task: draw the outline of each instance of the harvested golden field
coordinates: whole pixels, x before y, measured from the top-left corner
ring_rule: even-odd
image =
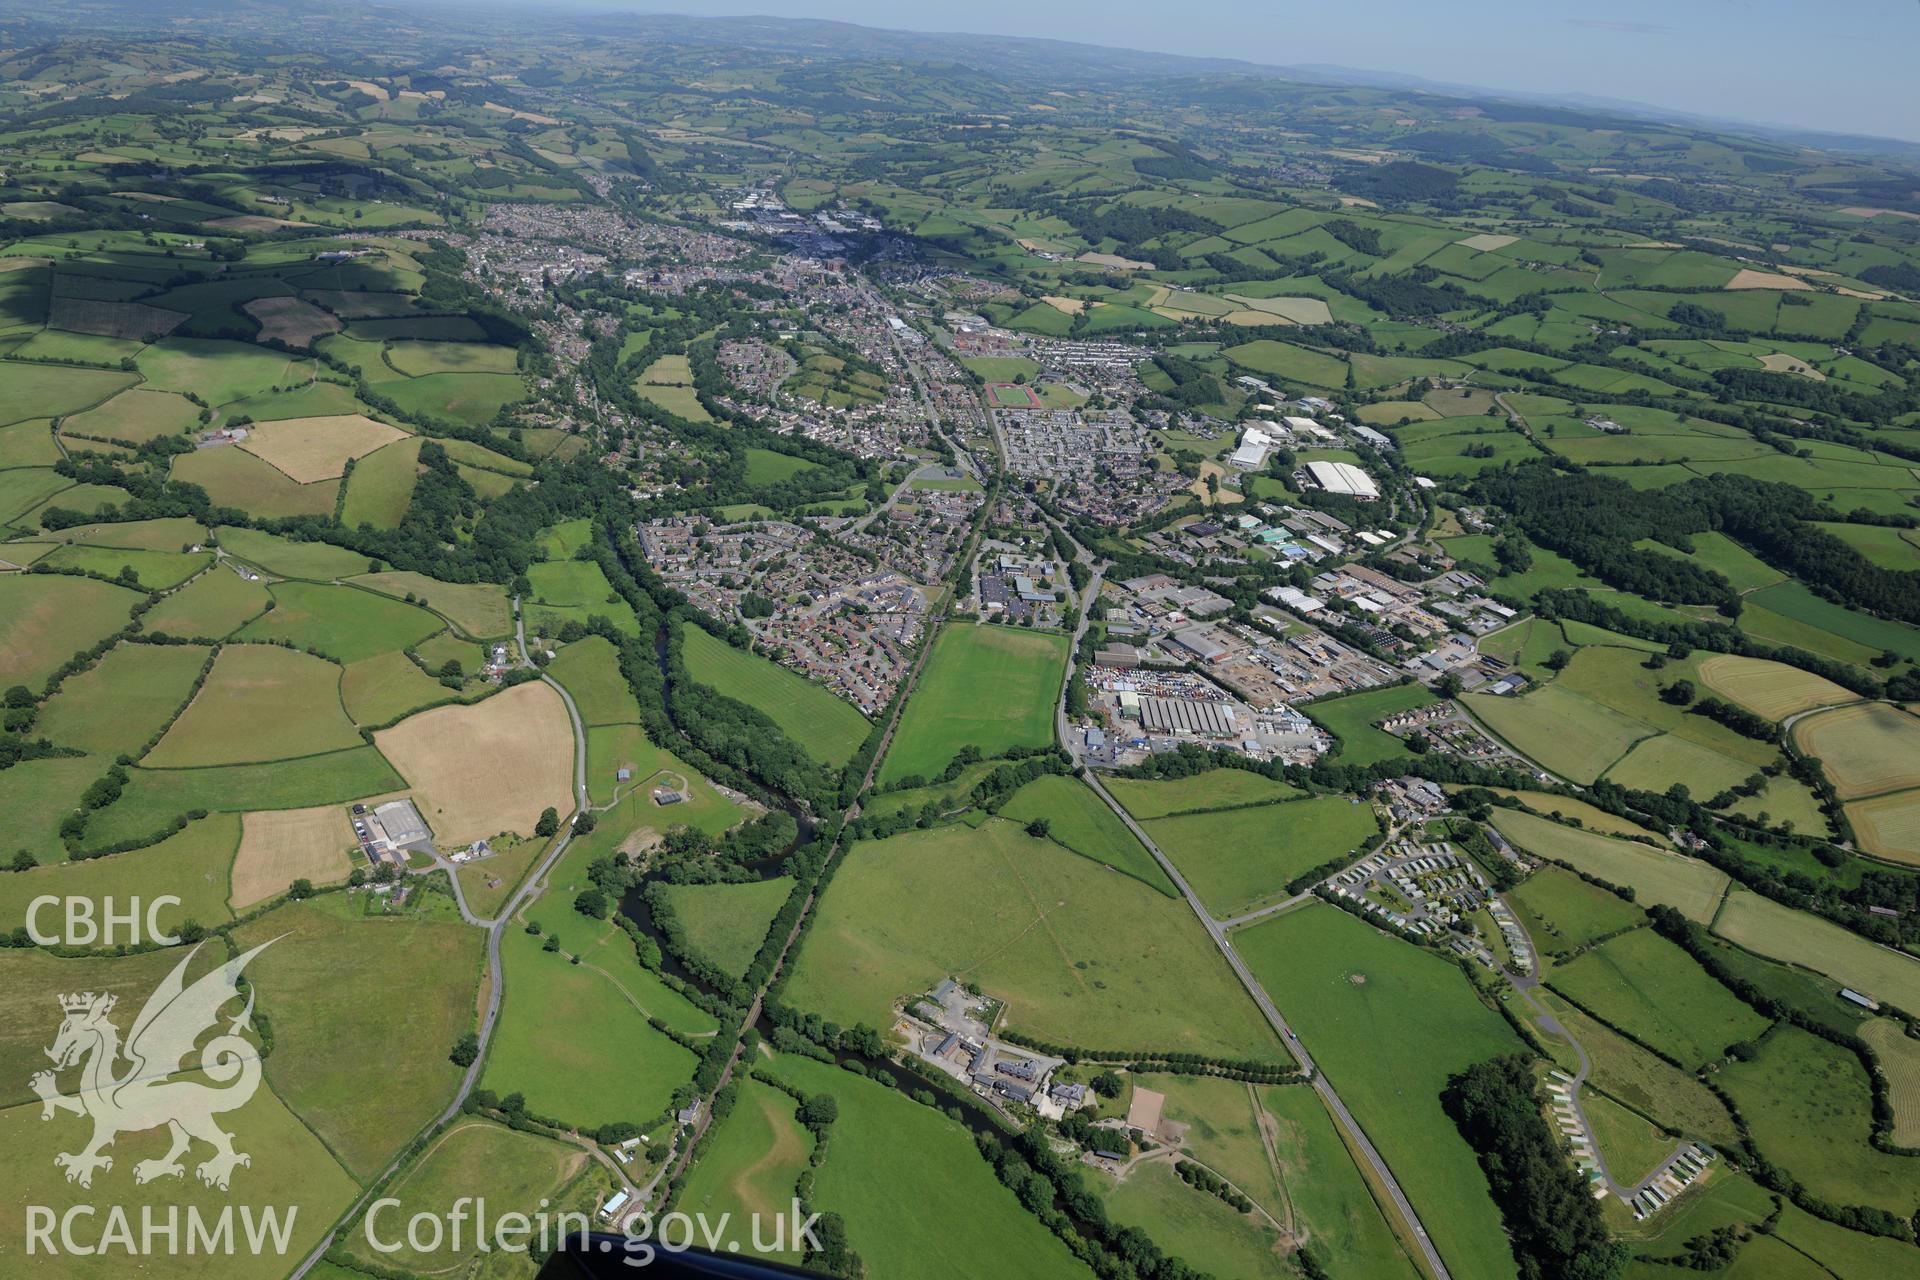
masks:
[[[356,843],[345,803],[310,808],[246,813],[243,818],[242,836],[233,866],[230,903],[237,913],[286,891],[294,879],[307,878],[318,886],[344,880],[351,870],[349,852]]]
[[[408,434],[398,429],[359,414],[301,418],[254,424],[241,448],[266,462],[297,483],[308,484],[341,476],[348,461],[368,454]]]
[[[1723,287],[1727,290],[1747,290],[1758,289],[1781,290],[1807,290],[1813,288],[1807,282],[1792,276],[1749,269],[1742,269]]]
[[[1837,794],[1844,800],[1876,795],[1885,792],[1920,787],[1920,717],[1886,704],[1871,703],[1840,708],[1797,723],[1792,733],[1799,750],[1820,759]]]
[[[1861,850],[1892,861],[1920,865],[1920,792],[1899,792],[1853,802],[1845,806],[1845,811],[1855,830]]]
[[[260,298],[243,304],[242,309],[261,323],[260,335],[261,340],[277,340],[298,348],[307,348],[315,338],[337,331],[343,326],[338,318],[301,298],[288,296]]]
[[[1887,1082],[1894,1123],[1892,1140],[1903,1147],[1920,1145],[1920,1040],[1907,1035],[1903,1022],[1892,1018],[1873,1018],[1862,1025],[1859,1034],[1876,1053]]]
[[[1697,667],[1700,680],[1715,693],[1769,719],[1780,720],[1811,709],[1854,701],[1860,696],[1823,677],[1779,662],[1728,654],[1718,654],[1704,658]]]
[[[375,744],[408,782],[421,812],[442,844],[452,846],[510,831],[530,835],[542,810],[550,805],[565,814],[571,807],[574,747],[570,722],[559,694],[542,682],[526,682],[472,706],[447,706],[426,711],[375,735]]]

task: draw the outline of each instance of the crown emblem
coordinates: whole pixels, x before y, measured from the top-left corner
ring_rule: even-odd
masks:
[[[59,997],[59,1001],[63,1010],[69,1013],[88,1012],[97,1006],[101,1014],[109,1013],[117,1002],[117,997],[110,995],[97,996],[91,992],[72,994]]]

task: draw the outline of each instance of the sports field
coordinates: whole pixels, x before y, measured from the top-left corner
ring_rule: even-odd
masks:
[[[961,825],[913,832],[852,847],[817,908],[818,916],[799,955],[787,1000],[847,1025],[890,1026],[893,1003],[928,989],[946,976],[972,981],[1007,1004],[1007,1024],[1030,1035],[1092,1047],[1122,1046],[1284,1059],[1284,1052],[1184,905],[1050,842],[1030,838],[1014,823],[995,819],[975,830]]]
[[[965,1263],[969,1272],[1012,1280],[1082,1280],[1091,1274],[1039,1220],[1027,1211],[980,1157],[965,1128],[939,1112],[852,1073],[802,1057],[782,1056],[769,1065],[769,1071],[807,1094],[830,1093],[839,1105],[826,1160],[815,1172],[813,1207],[843,1216],[850,1246],[864,1258],[868,1275],[896,1280],[943,1280],[953,1274],[953,1255],[927,1246],[957,1223],[966,1224]]]
[[[1813,708],[1855,701],[1858,695],[1813,673],[1771,661],[1727,654],[1714,654],[1700,660],[1697,669],[1701,683],[1723,697],[1769,719],[1780,720]]]
[[[688,624],[682,628],[684,658],[689,674],[697,681],[760,710],[812,756],[833,767],[842,766],[861,748],[873,726],[855,707],[818,684],[763,657],[734,648],[696,625]]]
[[[1439,1103],[1448,1078],[1472,1063],[1519,1049],[1519,1042],[1498,1015],[1480,1003],[1465,977],[1450,963],[1371,928],[1340,910],[1315,903],[1236,932],[1233,942],[1254,974],[1281,1008],[1397,1176],[1450,1269],[1463,1276],[1512,1277],[1516,1270],[1484,1177],[1473,1153]]]
[[[667,1110],[674,1088],[692,1078],[697,1056],[652,1026],[611,977],[588,965],[573,966],[565,956],[543,950],[543,939],[515,928],[503,937],[502,952],[506,970],[503,1014],[487,1058],[483,1085],[501,1095],[519,1091],[526,1097],[529,1110],[586,1130],[616,1121],[647,1124]]]
[[[1648,929],[1638,929],[1612,939],[1555,968],[1548,980],[1554,989],[1643,1042],[1655,1046],[1686,1066],[1698,1067],[1723,1056],[1729,1045],[1758,1036],[1770,1024],[1703,970],[1681,948]]]
[[[1041,404],[1039,398],[1030,387],[1023,384],[1005,383],[992,383],[987,388],[990,400],[996,407],[1023,408],[1038,408]]]
[[[361,745],[338,697],[341,668],[322,659],[271,644],[230,644],[221,649],[203,687],[141,764],[151,769],[200,767],[315,755]]]
[[[1920,717],[1887,704],[1869,703],[1829,711],[1798,722],[1792,731],[1795,744],[1802,752],[1819,758],[1837,794],[1845,799],[1920,787]]]
[[[1781,905],[1748,890],[1735,887],[1713,923],[1714,932],[1756,953],[1821,973],[1854,989],[1908,1010],[1920,1008],[1920,959],[1883,947],[1818,917]]]
[[[1001,816],[1019,823],[1043,818],[1049,825],[1048,837],[1069,849],[1142,881],[1171,898],[1177,891],[1158,864],[1100,797],[1080,779],[1048,774],[1027,784],[1000,808]]]
[[[1103,785],[1138,821],[1191,812],[1292,799],[1303,794],[1295,787],[1250,771],[1222,768],[1174,780],[1153,780],[1118,777],[1102,778]]]
[[[351,869],[350,852],[356,844],[346,805],[336,804],[303,809],[252,812],[244,815],[241,839],[233,862],[231,903],[238,912],[286,891],[295,879],[305,878],[320,886],[345,880]]]
[[[1341,796],[1323,796],[1259,806],[1156,819],[1143,824],[1151,840],[1172,859],[1214,916],[1224,919],[1284,896],[1288,881],[1351,850],[1379,830],[1371,805]]]
[[[1641,906],[1668,905],[1703,923],[1711,919],[1729,878],[1708,864],[1641,844],[1564,826],[1528,812],[1497,808],[1492,815],[1493,826],[1519,847],[1538,856],[1566,863],[1611,884],[1635,888]]]
[[[79,577],[0,575],[0,688],[22,683],[37,692],[48,676],[75,654],[125,626],[133,608],[143,598],[133,590]]]
[[[572,807],[574,748],[571,724],[559,695],[543,682],[528,682],[500,692],[473,706],[447,706],[423,712],[375,735],[375,745],[407,780],[421,812],[438,840],[451,847],[510,831],[528,836],[546,806],[568,813]]]
[[[1067,648],[1066,637],[981,624],[953,623],[942,629],[881,768],[879,782],[884,785],[909,776],[933,777],[942,772],[962,746],[975,745],[987,756],[996,756],[1015,746],[1044,747],[1053,741],[1053,707],[1059,696]]]
[[[274,1049],[266,1064],[266,1081],[337,1154],[350,1171],[364,1179],[379,1171],[450,1100],[462,1074],[447,1052],[474,1021],[476,996],[483,969],[483,934],[454,920],[350,918],[355,896],[333,895],[277,908],[235,931],[243,948],[283,937],[254,960],[247,973],[259,984],[259,1008],[273,1019]],[[404,1018],[354,975],[403,976],[407,995]]]

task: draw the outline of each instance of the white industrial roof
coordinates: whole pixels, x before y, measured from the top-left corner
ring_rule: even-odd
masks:
[[[1349,463],[1325,460],[1307,462],[1306,468],[1313,481],[1327,491],[1359,497],[1378,498],[1378,490],[1372,479],[1361,469]]]

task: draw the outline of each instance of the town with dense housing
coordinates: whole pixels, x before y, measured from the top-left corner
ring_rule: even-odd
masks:
[[[761,20],[315,4],[0,7],[0,1001],[0,1275],[268,1280],[530,1280],[586,1231],[643,1239],[675,1213],[717,1225],[706,1247],[847,1278],[1454,1280],[1920,1275],[1920,145],[1090,46]],[[272,1213],[285,1229],[209,1257],[184,1234],[101,1234],[109,1209],[137,1217]],[[491,1235],[504,1216],[553,1215],[559,1234]]]

